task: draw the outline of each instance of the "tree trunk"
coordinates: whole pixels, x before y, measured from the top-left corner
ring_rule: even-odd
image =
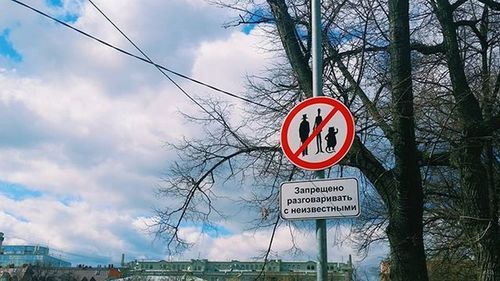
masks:
[[[288,12],[286,3],[282,0],[269,0],[267,1],[276,20],[276,23],[280,37],[283,43],[284,48],[290,63],[297,76],[299,85],[301,89],[306,95],[310,94],[312,96],[313,89],[312,88],[312,72],[309,66],[308,61],[301,50],[298,41],[294,22]]]
[[[435,8],[438,19],[442,27],[446,51],[447,62],[455,100],[463,133],[462,140],[456,152],[457,165],[460,173],[460,183],[462,212],[461,221],[468,242],[475,251],[478,265],[478,281],[500,281],[500,235],[499,231],[495,189],[489,188],[487,169],[481,155],[485,148],[485,142],[491,132],[487,131],[479,102],[472,92],[467,81],[464,69],[464,65],[460,55],[455,24],[453,20],[453,10],[448,0],[437,0]]]
[[[428,281],[422,231],[423,195],[421,183],[421,177],[417,163],[417,153],[415,141],[415,129],[413,107],[413,100],[411,76],[409,32],[408,2],[393,1],[391,9],[391,55],[393,79],[394,123],[392,128],[395,132],[391,136],[394,143],[394,149],[396,164],[394,171],[387,171],[363,144],[356,138],[348,160],[352,166],[358,167],[373,184],[383,199],[390,212],[388,233],[391,246],[391,280],[420,281]],[[294,23],[289,14],[288,9],[284,0],[267,0],[276,21],[276,25],[288,59],[306,96],[312,96],[310,70],[307,57],[300,51]]]
[[[391,246],[391,271],[390,276],[391,280],[428,280],[424,247],[422,218],[423,214],[423,194],[420,171],[417,161],[417,153],[415,137],[415,127],[411,70],[409,16],[409,0],[389,0],[390,37],[390,58],[392,94],[393,140],[395,163],[394,173],[395,177],[395,183],[398,187],[397,192],[393,197],[389,209],[389,224],[387,232]]]

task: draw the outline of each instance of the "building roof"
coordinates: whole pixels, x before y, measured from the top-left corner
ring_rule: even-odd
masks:
[[[38,265],[42,266],[63,267],[70,267],[71,263],[56,257],[49,255],[49,248],[47,247],[36,245],[2,245],[0,251],[0,266],[15,266],[19,267],[25,265]]]

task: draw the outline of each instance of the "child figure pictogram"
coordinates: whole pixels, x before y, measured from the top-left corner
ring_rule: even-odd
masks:
[[[328,133],[325,137],[325,139],[327,142],[326,152],[331,153],[335,152],[335,147],[337,144],[336,134],[338,133],[338,129],[337,129],[334,127],[329,127]]]

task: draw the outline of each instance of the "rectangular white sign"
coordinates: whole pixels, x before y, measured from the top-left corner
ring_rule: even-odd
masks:
[[[331,179],[304,181],[288,182],[282,183],[280,189],[280,211],[282,219],[315,219],[337,217],[354,217],[359,216],[360,212],[359,203],[359,190],[357,178],[341,178],[339,179]]]

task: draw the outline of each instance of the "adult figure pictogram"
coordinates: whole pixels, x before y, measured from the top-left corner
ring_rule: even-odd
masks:
[[[337,144],[337,140],[336,136],[339,130],[334,127],[330,127],[328,131],[328,133],[325,137],[325,139],[327,142],[327,146],[325,150],[329,153],[331,153],[335,152],[335,147]]]
[[[303,114],[301,124],[300,122],[299,131],[299,135],[302,145],[308,139],[310,131],[310,127],[309,122],[305,119],[307,119],[307,114]],[[307,144],[302,152],[303,157],[304,156],[308,155],[308,149]]]
[[[322,144],[321,129],[318,134],[316,136],[316,141],[317,149],[316,154],[320,153],[321,151],[323,154]],[[317,110],[318,114],[315,119],[315,124],[314,122],[313,130],[314,130],[322,123],[323,119],[321,115],[321,110],[319,107]]]

